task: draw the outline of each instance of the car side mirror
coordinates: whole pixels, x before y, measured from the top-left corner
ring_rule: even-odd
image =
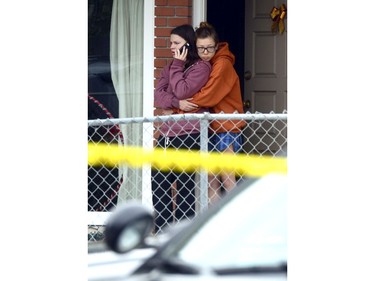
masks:
[[[153,227],[153,216],[151,210],[139,203],[133,202],[129,202],[119,206],[113,211],[112,215],[108,218],[105,229],[105,236],[104,240],[108,247],[115,252],[120,253],[125,253],[131,250],[139,247],[145,244],[145,239],[150,233]]]

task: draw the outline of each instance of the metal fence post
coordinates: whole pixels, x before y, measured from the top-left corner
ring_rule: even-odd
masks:
[[[201,169],[199,175],[200,178],[199,183],[199,193],[198,200],[200,208],[200,211],[207,209],[208,205],[208,174],[206,170]],[[204,113],[204,117],[200,120],[200,128],[201,132],[200,137],[200,142],[201,152],[206,153],[208,152],[208,135],[209,121],[208,119],[209,113]]]

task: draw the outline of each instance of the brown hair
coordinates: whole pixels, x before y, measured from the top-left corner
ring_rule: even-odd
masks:
[[[199,28],[197,28],[195,32],[197,40],[198,39],[204,39],[210,37],[214,40],[216,46],[219,42],[219,40],[218,35],[215,29],[212,25],[207,22],[201,22]]]

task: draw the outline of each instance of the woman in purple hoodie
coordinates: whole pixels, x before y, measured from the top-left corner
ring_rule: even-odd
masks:
[[[178,104],[174,105],[172,101],[175,96],[180,100],[190,98],[202,88],[208,80],[211,69],[210,63],[202,60],[199,57],[196,46],[194,28],[190,25],[182,25],[172,29],[170,37],[170,47],[173,58],[172,62],[164,67],[154,93],[155,97],[155,106],[162,109],[163,115],[168,115],[173,113],[172,108],[178,108]],[[155,233],[161,232],[162,228],[176,221],[186,218],[192,218],[195,214],[195,173],[180,172],[165,172],[154,169],[152,171],[152,180],[153,202],[155,213]],[[157,141],[157,147],[176,149],[200,150],[200,133],[199,120],[189,121],[184,120],[175,122],[174,120],[162,123],[160,130],[160,135]],[[176,181],[175,211],[172,190],[172,185]],[[195,113],[209,112],[208,108],[201,108]]]

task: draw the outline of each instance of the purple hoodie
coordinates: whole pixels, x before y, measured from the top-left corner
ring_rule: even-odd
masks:
[[[178,101],[192,97],[196,93],[207,83],[211,69],[211,64],[205,61],[199,60],[184,71],[184,61],[176,59],[174,59],[171,64],[166,65],[162,71],[161,75],[154,93],[156,107],[164,109],[168,109],[179,108],[179,105],[173,97],[177,97]],[[192,120],[188,121],[177,121],[179,122],[172,121],[164,122],[160,129],[163,134],[170,137],[187,134],[196,133],[200,133],[199,120]],[[193,113],[198,113],[209,112],[208,108],[200,108],[199,110]]]

